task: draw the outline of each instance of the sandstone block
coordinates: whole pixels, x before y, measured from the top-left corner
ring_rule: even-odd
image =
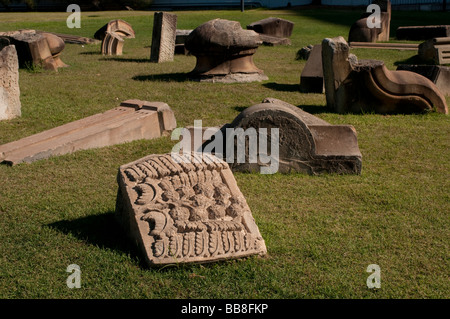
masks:
[[[151,155],[120,167],[118,175],[119,188],[116,207],[116,216],[128,235],[139,247],[149,267],[170,264],[203,263],[255,255],[264,255],[267,251],[266,246],[244,197],[238,187],[231,171],[226,163],[209,154],[193,154],[183,156],[177,154]]]
[[[386,68],[383,61],[350,59],[348,43],[341,37],[326,39],[322,42],[322,58],[327,105],[338,113],[357,112],[398,113],[417,113],[436,110],[435,111],[447,114],[448,110],[445,98],[433,82],[418,74],[406,71],[391,71]]]
[[[29,163],[50,157],[74,152],[74,151],[108,146],[140,139],[151,139],[160,137],[167,134],[176,127],[176,120],[169,106],[161,102],[151,102],[136,100],[127,100],[114,109],[79,120],[9,143],[0,146],[0,162],[12,165],[25,162]]]
[[[380,28],[369,28],[367,18],[373,14],[370,12],[366,12],[362,14],[361,18],[354,23],[351,27],[348,38],[348,42],[370,42],[385,41],[389,41],[390,30],[391,12],[391,2],[388,0],[376,0],[371,2],[380,6],[381,11],[380,20],[381,24]]]
[[[430,80],[437,86],[441,93],[445,95],[450,96],[450,67],[443,66],[437,65],[399,65],[397,70],[402,71],[409,71],[414,72],[426,77]]]
[[[19,85],[19,74],[18,70],[19,66],[17,53],[14,45],[9,45],[9,40],[5,38],[0,38],[0,120],[6,120],[21,116],[20,88]]]
[[[426,40],[434,38],[443,37],[450,37],[450,25],[431,25],[429,26],[403,26],[398,28],[396,32],[396,38],[399,40],[411,40],[415,41]]]
[[[322,49],[321,45],[314,45],[309,55],[309,57],[303,70],[301,74],[300,83],[300,91],[304,93],[324,93],[323,65],[322,67]]]
[[[426,41],[419,45],[418,54],[420,58],[426,62],[432,62],[439,65],[446,64],[450,64],[450,37],[442,37],[440,38],[436,38],[430,39]]]

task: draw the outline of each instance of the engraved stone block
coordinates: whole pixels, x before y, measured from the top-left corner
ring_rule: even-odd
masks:
[[[151,54],[150,61],[158,63],[170,61],[173,61],[174,57],[175,45],[176,37],[177,15],[164,12],[155,12],[154,16],[154,20],[152,37]]]
[[[120,167],[118,175],[119,188],[116,207],[116,216],[128,234],[139,245],[149,266],[179,263],[202,263],[241,257],[266,254],[266,246],[244,197],[239,189],[227,163],[210,154],[192,153],[182,155],[174,154],[151,155]]]

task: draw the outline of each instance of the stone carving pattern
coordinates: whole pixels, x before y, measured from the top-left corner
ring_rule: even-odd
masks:
[[[124,171],[129,181],[137,183],[134,189],[138,195],[135,204],[139,206],[138,212],[140,220],[148,222],[149,228],[149,235],[153,237],[154,241],[151,248],[155,258],[160,258],[188,259],[192,257],[218,258],[242,252],[246,254],[259,253],[261,237],[257,238],[247,227],[243,219],[244,212],[250,212],[244,197],[232,195],[219,171],[229,168],[225,163],[207,154],[203,154],[203,159],[209,162],[187,163],[180,161],[176,162],[168,155],[159,156],[131,166]]]

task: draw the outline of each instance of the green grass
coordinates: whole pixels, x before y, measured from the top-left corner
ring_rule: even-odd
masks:
[[[195,119],[202,119],[204,127],[230,123],[242,110],[268,97],[278,98],[298,106],[333,124],[351,124],[357,129],[359,146],[363,155],[363,170],[360,176],[283,174],[267,175],[235,173],[238,185],[245,196],[268,248],[268,256],[201,265],[174,266],[157,269],[147,269],[138,250],[126,238],[114,219],[118,167],[149,154],[168,153],[176,142],[168,138],[130,143],[76,153],[12,167],[0,165],[0,298],[369,298],[449,298],[449,212],[450,128],[448,116],[437,114],[415,115],[341,115],[330,112],[325,106],[325,96],[321,94],[303,94],[298,91],[299,78],[305,62],[295,60],[296,52],[303,46],[320,43],[324,37],[347,36],[350,25],[359,17],[360,12],[323,10],[274,11],[257,9],[245,11],[178,11],[178,29],[190,29],[216,17],[240,21],[243,26],[268,16],[278,16],[295,22],[291,47],[260,47],[255,55],[255,63],[270,79],[262,83],[236,84],[213,84],[187,81],[185,74],[194,68],[195,57],[177,55],[174,62],[158,64],[149,63],[153,12],[82,12],[82,29],[68,29],[65,23],[68,13],[0,13],[0,31],[28,28],[92,37],[96,30],[111,19],[121,18],[132,24],[137,38],[125,40],[123,57],[102,57],[99,45],[66,45],[61,58],[69,67],[56,73],[40,70],[20,69],[22,117],[0,123],[0,145],[5,143],[115,107],[122,101],[131,98],[169,103],[175,113],[179,127],[193,125]],[[360,58],[383,59],[390,70],[416,54],[411,51],[357,49],[352,51]],[[394,12],[393,25],[429,23],[445,24],[450,15],[443,13]],[[379,290],[369,290],[366,285],[368,264],[380,264],[382,285]],[[81,289],[68,289],[66,266],[77,263],[82,270]]]

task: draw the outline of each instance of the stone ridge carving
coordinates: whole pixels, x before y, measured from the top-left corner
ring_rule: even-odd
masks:
[[[117,20],[112,20],[110,21],[101,28],[94,33],[94,38],[102,41],[106,34],[106,32],[114,32],[123,38],[135,38],[135,31],[133,30],[131,25],[125,21],[120,19],[115,19]]]
[[[210,154],[192,153],[192,157],[178,154],[152,155],[120,167],[118,177],[119,188],[116,209],[116,215],[130,237],[135,240],[143,252],[147,261],[150,266],[176,263],[207,262],[248,256],[266,254],[266,247],[253,218],[245,199],[239,189],[227,163],[222,161]]]
[[[122,37],[120,37],[117,33],[113,32],[105,32],[105,36],[102,41],[101,49],[102,55],[122,55],[124,41]]]
[[[80,150],[103,147],[143,139],[152,139],[167,135],[176,127],[176,120],[173,112],[167,103],[160,102],[152,102],[137,100],[127,100],[121,103],[119,107],[50,129],[0,146],[0,162],[12,165],[24,162],[30,163],[35,161],[53,156],[70,153]]]

